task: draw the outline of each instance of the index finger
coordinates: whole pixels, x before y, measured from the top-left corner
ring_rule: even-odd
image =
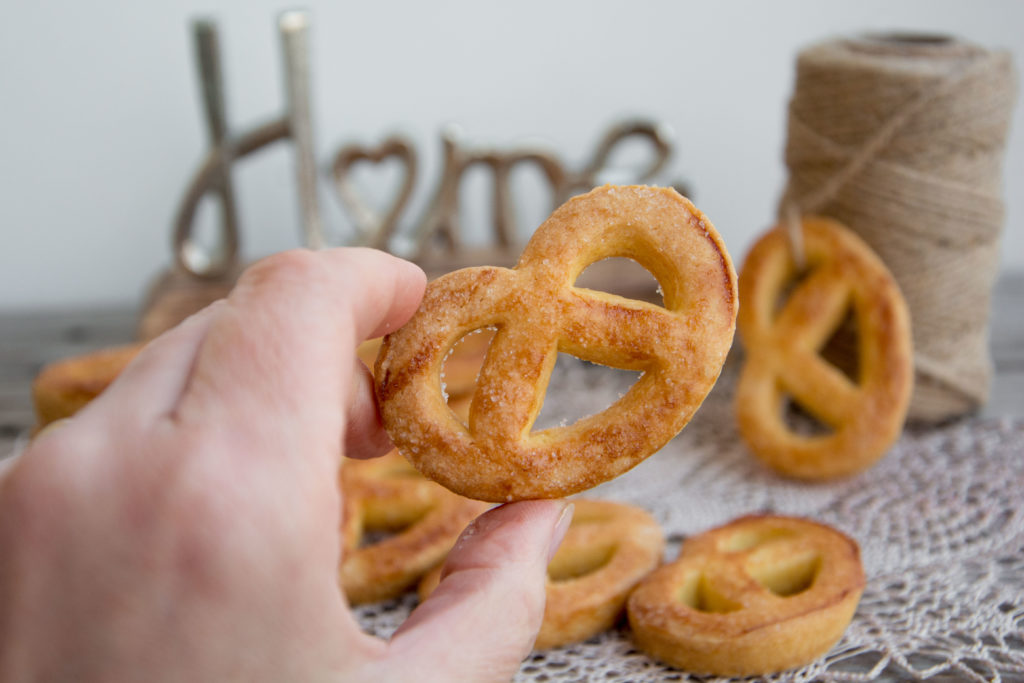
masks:
[[[290,251],[264,259],[245,272],[203,339],[174,416],[184,421],[210,421],[237,434],[250,434],[258,445],[268,438],[288,438],[293,446],[302,443],[338,450],[349,405],[356,345],[365,339],[392,331],[409,319],[422,297],[426,277],[417,266],[376,250],[347,248],[321,251]]]

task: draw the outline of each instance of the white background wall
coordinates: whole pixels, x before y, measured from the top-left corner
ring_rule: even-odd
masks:
[[[415,194],[416,214],[431,196],[439,170],[439,132],[444,123],[459,122],[473,142],[509,145],[528,139],[542,139],[575,165],[583,162],[607,125],[628,114],[664,120],[676,130],[678,150],[671,173],[692,183],[696,202],[717,225],[737,260],[771,219],[784,179],[785,106],[792,90],[795,52],[808,43],[867,30],[907,29],[955,34],[986,46],[1011,48],[1019,64],[1024,51],[1024,1],[876,0],[598,2],[534,0],[501,3],[442,0],[431,2],[313,2],[312,58],[317,155],[322,168],[341,142],[374,143],[398,129],[418,143],[423,173]],[[0,43],[0,310],[137,302],[149,281],[170,262],[170,221],[182,191],[206,147],[191,53],[188,20],[208,13],[220,21],[230,120],[236,128],[246,128],[280,112],[283,94],[275,15],[288,7],[277,0],[184,0],[160,3],[66,0],[6,5]],[[282,146],[240,166],[235,176],[241,208],[245,256],[251,258],[297,244],[299,232],[289,150]],[[1006,163],[1007,217],[1002,267],[1024,268],[1024,106],[1017,106]],[[321,200],[334,231],[344,231],[343,219],[325,181]],[[542,217],[536,201],[524,218],[534,224]]]

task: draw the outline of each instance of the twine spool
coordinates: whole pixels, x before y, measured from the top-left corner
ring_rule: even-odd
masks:
[[[988,322],[992,287],[997,274],[999,240],[1003,224],[1002,162],[1017,84],[1011,57],[946,37],[894,35],[830,41],[809,48],[799,53],[795,88],[789,110],[786,162],[791,175],[780,205],[779,216],[813,214],[832,216],[856,232],[878,253],[896,277],[910,309],[914,339],[916,383],[908,417],[920,420],[941,420],[973,410],[987,401],[992,363],[988,348]]]

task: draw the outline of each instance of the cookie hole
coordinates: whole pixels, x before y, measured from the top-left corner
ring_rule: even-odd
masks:
[[[846,312],[842,321],[821,349],[820,354],[823,359],[838,369],[852,382],[856,384],[860,383],[861,371],[859,353],[859,328],[855,309],[851,305]]]
[[[762,566],[748,566],[748,571],[754,579],[774,594],[781,597],[788,597],[796,595],[805,591],[811,587],[820,570],[821,564],[821,557],[817,553],[809,552],[781,560],[774,557],[770,563],[766,563]]]
[[[424,518],[430,510],[430,506],[396,506],[392,503],[375,503],[371,501],[367,501],[364,511],[363,523],[358,538],[357,548],[365,548],[379,544],[404,533]]]
[[[708,613],[728,613],[742,609],[742,604],[728,598],[718,591],[714,587],[703,573],[691,573],[684,581],[678,593],[678,599],[687,606],[697,611]]]
[[[792,433],[808,438],[829,436],[834,433],[834,429],[828,424],[818,418],[791,396],[784,395],[782,401],[782,408],[783,422]]]
[[[774,303],[772,318],[776,319],[783,309],[793,294],[810,276],[813,272],[813,268],[810,265],[800,270],[793,269],[788,278],[779,289],[777,298]]]
[[[549,382],[549,386],[571,387],[573,391],[559,392],[560,400],[554,400],[548,393],[531,430],[535,432],[546,429],[569,426],[603,411],[609,407],[607,396],[623,397],[643,373],[590,363],[569,354],[559,352]]]
[[[405,528],[397,529],[365,529],[359,538],[357,549],[362,549],[380,544],[400,534]]]
[[[652,273],[635,260],[624,257],[610,257],[596,262],[587,267],[578,277],[574,286],[654,303],[664,306],[664,299],[662,287]]]
[[[561,582],[579,578],[597,571],[609,563],[615,551],[615,544],[610,544],[602,546],[578,547],[560,549],[555,555],[549,565],[547,571],[549,579],[554,582]],[[571,526],[577,525],[575,519]]]
[[[724,552],[742,552],[751,550],[758,547],[794,537],[795,533],[789,529],[781,528],[759,528],[738,531],[732,534],[719,545],[719,549]]]
[[[457,340],[442,363],[440,374],[440,380],[443,393],[449,406],[459,419],[465,424],[467,419],[469,403],[476,389],[478,376],[483,365],[484,359],[496,332],[495,327],[485,327],[472,331]]]

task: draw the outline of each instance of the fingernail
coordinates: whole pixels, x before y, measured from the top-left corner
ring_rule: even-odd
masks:
[[[574,511],[574,504],[566,501],[560,516],[554,527],[548,551],[548,562],[550,562],[564,538],[567,531],[571,523]]]

